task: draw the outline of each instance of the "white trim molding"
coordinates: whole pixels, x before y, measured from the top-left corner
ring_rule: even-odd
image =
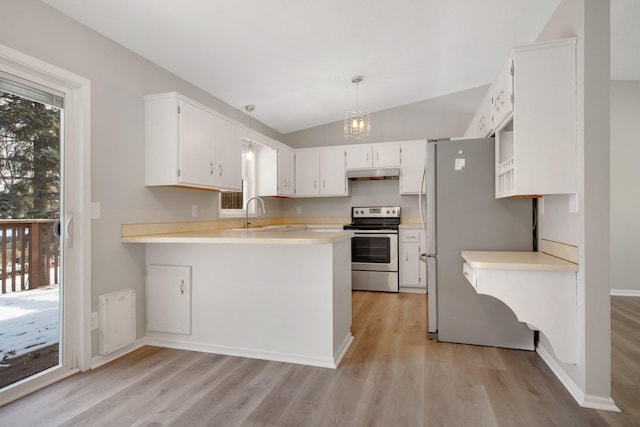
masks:
[[[0,44],[0,70],[17,77],[63,94],[65,103],[63,119],[64,142],[62,156],[64,164],[61,183],[64,194],[62,214],[69,228],[64,247],[65,257],[62,275],[64,283],[63,314],[64,341],[62,350],[65,355],[62,365],[34,376],[32,381],[21,382],[0,392],[0,402],[6,403],[76,372],[89,369],[91,356],[90,307],[91,298],[91,224],[90,216],[91,164],[91,82],[87,79]]]
[[[640,290],[636,290],[618,289],[611,289],[610,294],[612,296],[621,296],[636,297],[640,297]]]
[[[616,412],[621,412],[611,397],[605,397],[586,394],[573,380],[557,362],[555,359],[544,347],[539,346],[535,349],[539,355],[552,371],[581,407]]]

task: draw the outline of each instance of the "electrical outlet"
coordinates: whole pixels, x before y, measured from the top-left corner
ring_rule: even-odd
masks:
[[[100,219],[101,217],[101,204],[98,202],[92,202],[91,205],[91,218],[94,219]]]
[[[578,195],[575,193],[569,195],[569,212],[572,213],[577,213],[578,211]]]
[[[196,205],[192,205],[191,209],[192,213],[192,217],[197,217],[198,215],[198,206]]]
[[[301,206],[300,208],[299,206],[295,208],[296,212],[296,214],[301,214],[302,211]]]
[[[98,329],[99,324],[98,319],[98,312],[95,312],[91,313],[91,330],[95,330]]]

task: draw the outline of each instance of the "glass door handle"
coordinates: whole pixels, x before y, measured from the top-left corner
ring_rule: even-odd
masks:
[[[67,243],[67,248],[72,248],[73,244],[73,234],[72,230],[73,220],[73,214],[68,214],[65,220],[64,233],[64,238]]]

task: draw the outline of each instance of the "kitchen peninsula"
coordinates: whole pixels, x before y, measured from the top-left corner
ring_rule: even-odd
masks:
[[[351,332],[351,295],[350,232],[319,229],[313,231],[302,226],[274,226],[255,229],[236,229],[136,235],[123,234],[122,243],[142,243],[146,245],[147,287],[147,325],[146,342],[151,345],[333,368],[337,367],[353,339]]]

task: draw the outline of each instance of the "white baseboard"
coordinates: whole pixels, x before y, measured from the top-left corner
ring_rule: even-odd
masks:
[[[334,355],[335,365],[335,367],[339,366],[340,363],[342,359],[346,353],[354,339],[353,335],[349,332],[337,350]]]
[[[580,405],[583,407],[613,412],[622,412],[615,404],[615,403],[611,397],[603,397],[590,395],[586,394],[583,403]]]
[[[404,287],[400,286],[399,291],[401,293],[409,293],[426,294],[426,288],[410,287]]]
[[[197,343],[157,337],[151,337],[147,336],[145,340],[145,345],[150,345],[169,348],[218,354],[231,356],[298,364],[312,366],[336,369],[340,360],[335,360],[332,356],[324,358],[320,357],[312,357],[304,355],[283,353],[268,351],[226,346],[213,345],[205,343]],[[344,350],[343,355],[347,351],[348,346],[343,341]],[[351,340],[347,337],[347,341],[350,345]]]
[[[544,347],[538,346],[536,350],[539,355],[552,371],[581,407],[616,412],[622,412],[615,404],[612,398],[585,394],[584,392],[562,368],[548,351]]]
[[[95,369],[103,365],[121,357],[146,345],[147,346],[146,337],[141,337],[143,338],[138,339],[131,344],[125,347],[107,355],[99,355],[93,356],[91,360],[90,369]]]
[[[636,290],[616,289],[611,289],[610,294],[612,296],[623,296],[640,297],[640,290]]]

